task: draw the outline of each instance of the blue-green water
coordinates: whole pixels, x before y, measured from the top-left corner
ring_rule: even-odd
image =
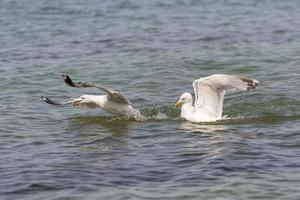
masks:
[[[93,0],[83,1],[77,0],[53,1],[39,0],[1,0],[0,6],[0,199],[46,199],[56,200],[69,199],[261,199],[300,199],[300,92],[299,88],[300,62],[300,1],[235,0],[213,1],[183,1]],[[211,124],[193,124],[179,119],[179,111],[172,106],[183,91],[192,91],[191,83],[194,79],[217,73],[241,74],[258,79],[261,83],[257,90],[250,93],[236,93],[225,97],[224,114],[233,119]],[[97,94],[98,90],[69,88],[63,82],[60,74],[68,74],[76,80],[94,82],[109,86],[122,92],[148,117],[147,121],[137,122],[118,117],[114,117],[100,110],[81,109],[70,107],[55,107],[42,102],[39,96],[46,96],[61,100],[77,97],[84,93]]]

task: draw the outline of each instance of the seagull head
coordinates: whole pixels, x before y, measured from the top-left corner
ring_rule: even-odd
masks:
[[[84,105],[89,107],[91,108],[98,107],[98,102],[96,96],[92,95],[83,95],[79,97],[79,98],[68,101],[67,104],[72,104],[74,106]]]
[[[183,105],[184,104],[188,103],[192,103],[193,101],[192,95],[189,93],[183,93],[180,97],[178,101],[176,102],[175,107],[179,107]]]

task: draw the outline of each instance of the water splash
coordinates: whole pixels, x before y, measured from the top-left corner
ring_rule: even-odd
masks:
[[[165,113],[161,112],[156,113],[158,114],[153,115],[143,116],[143,120],[145,121],[152,120],[167,120],[168,118],[168,117]]]
[[[179,115],[178,110],[175,109],[170,107],[165,106],[163,107],[153,108],[149,108],[141,110],[141,113],[143,116],[144,121],[153,120],[163,120],[174,119],[178,117]]]
[[[195,123],[193,124],[208,125],[231,125],[254,124],[274,124],[283,123],[289,121],[300,120],[300,115],[297,113],[291,113],[289,114],[272,111],[274,112],[262,112],[261,110],[253,109],[251,113],[245,109],[243,110],[241,106],[238,112],[234,112],[230,109],[226,109],[228,110],[222,118],[223,119],[212,122],[207,122]],[[137,114],[135,119],[124,116],[117,116],[109,115],[103,116],[91,115],[90,113],[86,116],[80,116],[81,121],[88,123],[107,123],[118,124],[123,122],[126,123],[134,122],[159,121],[175,120],[176,121],[187,121],[180,118],[179,110],[175,109],[171,107],[160,107],[156,108],[148,108],[140,110]]]

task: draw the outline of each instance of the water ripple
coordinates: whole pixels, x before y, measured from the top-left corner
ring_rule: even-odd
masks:
[[[221,1],[136,1],[109,0],[84,2],[74,0],[58,1],[23,1],[5,0],[0,2],[1,45],[0,50],[0,137],[0,194],[2,199],[222,199],[299,199],[300,178],[299,173],[299,124],[300,120],[299,83],[299,33],[299,1],[239,1],[235,0]],[[224,104],[224,119],[217,122],[195,124],[180,119],[180,111],[172,106],[183,91],[192,91],[192,80],[215,73],[242,74],[258,79],[261,83],[257,90],[250,93],[227,94]],[[68,88],[61,78],[61,74],[71,74],[80,80],[100,83],[116,89],[127,95],[146,118],[139,123],[122,117],[111,116],[100,110],[88,110],[69,107],[52,107],[40,101],[40,95],[64,100],[84,94],[98,94],[98,90]]]

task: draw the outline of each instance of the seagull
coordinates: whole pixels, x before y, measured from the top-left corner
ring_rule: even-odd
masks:
[[[178,107],[182,106],[181,109],[181,117],[189,121],[194,122],[213,122],[222,119],[223,104],[225,92],[232,89],[237,89],[245,91],[255,90],[260,81],[242,76],[229,75],[221,74],[216,74],[210,76],[194,80],[193,85],[195,96],[194,106],[193,103],[193,98],[191,94],[186,92],[181,95],[175,106]]]
[[[96,88],[101,90],[107,94],[103,95],[83,95],[78,98],[71,100],[67,102],[62,102],[54,101],[46,97],[41,97],[43,101],[49,104],[56,105],[63,105],[70,104],[74,106],[78,106],[82,105],[91,108],[101,108],[107,112],[116,115],[122,116],[126,116],[134,119],[138,121],[142,119],[142,116],[139,110],[133,108],[131,102],[124,96],[111,88],[105,87],[101,85],[92,83],[77,82],[77,83],[73,82],[71,78],[67,75],[63,75],[64,81],[68,86],[79,88]]]

